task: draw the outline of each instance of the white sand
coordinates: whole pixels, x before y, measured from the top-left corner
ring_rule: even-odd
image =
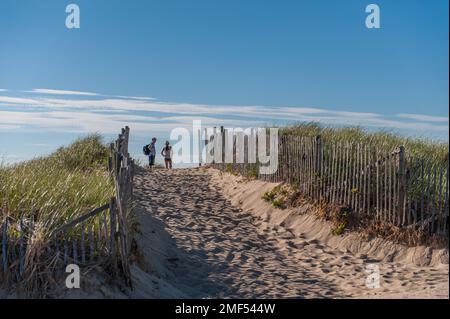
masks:
[[[315,218],[313,206],[307,205],[294,209],[277,209],[261,199],[263,193],[274,188],[277,184],[260,181],[246,181],[242,178],[227,174],[222,174],[215,170],[209,170],[214,184],[218,185],[226,197],[230,199],[232,203],[260,218],[258,228],[268,232],[275,231],[281,232],[288,231],[294,236],[294,240],[279,245],[293,245],[304,248],[291,252],[305,268],[319,267],[321,271],[327,273],[327,277],[352,296],[363,298],[373,297],[390,298],[448,298],[449,292],[449,285],[448,250],[432,250],[426,247],[418,247],[410,248],[381,239],[365,240],[356,233],[346,233],[340,236],[331,236],[331,224]],[[367,264],[377,264],[381,273],[381,287],[377,289],[367,289],[364,282],[367,275],[364,271]]]
[[[135,238],[140,254],[132,266],[134,287],[133,291],[108,282],[108,277],[94,272],[82,276],[82,289],[62,292],[56,295],[63,298],[313,298],[449,298],[449,287],[448,251],[433,251],[424,247],[408,248],[381,240],[364,241],[356,234],[330,236],[330,225],[313,217],[314,207],[310,206],[284,210],[276,209],[261,199],[263,193],[277,185],[260,181],[245,182],[242,178],[220,173],[212,168],[192,169],[141,171],[136,176],[135,194],[137,206],[135,210],[140,232]],[[370,289],[365,285],[367,264],[376,264],[380,271],[380,288]],[[6,294],[0,290],[0,298]]]
[[[159,170],[138,175],[135,190],[138,201],[138,217],[142,232],[137,241],[143,253],[141,267],[134,266],[133,274],[140,283],[134,294],[141,297],[174,297],[209,298],[213,297],[246,298],[448,298],[448,251],[432,251],[423,247],[411,249],[381,240],[365,242],[355,234],[340,236],[330,236],[330,225],[317,219],[311,214],[313,206],[294,210],[277,210],[261,199],[263,193],[277,185],[260,181],[245,182],[242,178],[220,173],[216,170],[203,168],[167,171]],[[380,289],[370,289],[365,286],[367,264],[376,264],[380,270]],[[149,281],[145,276],[156,278]]]

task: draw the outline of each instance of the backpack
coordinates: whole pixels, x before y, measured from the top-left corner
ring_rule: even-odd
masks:
[[[149,143],[147,146],[146,144],[143,148],[143,152],[145,155],[149,155],[150,154]]]

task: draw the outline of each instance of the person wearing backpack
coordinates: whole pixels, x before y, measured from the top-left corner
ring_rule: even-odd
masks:
[[[172,169],[172,148],[170,145],[169,141],[166,141],[166,144],[164,148],[162,149],[161,154],[164,158],[166,169]]]
[[[147,155],[149,159],[149,165],[151,169],[153,167],[155,163],[156,151],[156,143],[157,139],[154,137],[153,136],[152,141],[150,144],[144,146],[143,150],[145,155]]]

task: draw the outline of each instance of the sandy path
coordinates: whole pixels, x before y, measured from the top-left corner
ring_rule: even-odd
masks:
[[[309,298],[382,297],[446,297],[449,293],[442,288],[448,283],[448,272],[421,268],[412,268],[396,263],[378,264],[383,274],[383,287],[379,289],[368,289],[365,284],[367,263],[378,262],[366,256],[355,256],[332,249],[317,241],[295,236],[283,227],[268,228],[262,220],[232,204],[212,182],[211,174],[201,169],[142,171],[136,178],[135,194],[138,208],[142,211],[140,223],[144,225],[154,223],[147,219],[155,218],[163,223],[173,244],[167,253],[161,252],[166,260],[156,267],[159,271],[158,276],[164,278],[182,296],[197,298]],[[145,259],[145,250],[154,249],[148,242],[159,239],[147,237],[146,243],[142,243]],[[162,252],[168,243],[155,243]],[[147,226],[142,226],[142,233],[150,232]]]

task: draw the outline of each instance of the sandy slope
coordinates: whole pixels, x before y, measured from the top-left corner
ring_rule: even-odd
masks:
[[[407,248],[378,239],[366,241],[351,233],[341,236],[330,236],[330,225],[315,218],[312,213],[314,207],[306,206],[295,209],[278,210],[262,200],[260,195],[277,185],[260,181],[246,181],[239,177],[220,173],[214,169],[196,169],[139,171],[136,180],[135,190],[136,200],[135,214],[139,227],[139,233],[134,237],[140,252],[132,266],[134,290],[125,289],[100,272],[93,271],[82,275],[82,289],[72,290],[63,289],[55,295],[62,298],[237,298],[449,298],[448,251],[431,251],[425,247]],[[367,264],[374,264],[379,267],[381,276],[379,289],[370,289],[365,286]],[[0,298],[16,298],[0,289]]]
[[[139,263],[132,267],[137,289],[129,297],[144,297],[175,298],[180,297],[203,298],[225,297],[262,298],[343,298],[347,297],[366,298],[448,298],[448,264],[442,264],[442,252],[428,259],[431,266],[419,266],[407,258],[411,254],[398,247],[385,249],[386,243],[371,251],[369,245],[361,242],[357,244],[358,249],[348,244],[343,246],[338,243],[348,238],[330,238],[327,225],[307,215],[277,210],[261,200],[261,194],[275,185],[259,181],[248,183],[228,174],[221,174],[211,169],[184,169],[171,171],[157,170],[153,172],[143,171],[136,178],[137,215],[141,231],[137,241],[142,254]],[[381,287],[377,289],[368,289],[365,284],[367,264],[377,264],[381,273]],[[393,259],[387,255],[392,249],[396,252]],[[307,231],[306,226],[314,227]]]

